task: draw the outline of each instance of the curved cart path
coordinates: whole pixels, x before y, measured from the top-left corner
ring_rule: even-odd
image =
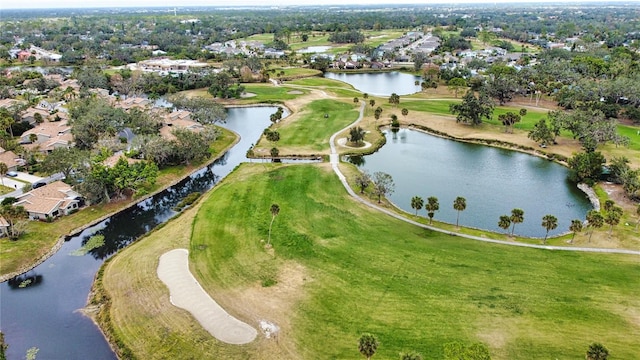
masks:
[[[230,315],[209,296],[190,272],[188,260],[188,249],[175,249],[165,253],[161,256],[157,270],[158,277],[166,284],[170,292],[170,300],[173,305],[189,311],[198,322],[212,335],[220,341],[231,344],[245,344],[254,340],[258,334],[256,329]]]
[[[427,225],[414,221],[394,212],[372,203],[362,198],[357,194],[353,190],[349,185],[346,178],[339,168],[339,155],[335,144],[335,140],[338,134],[354,126],[362,120],[365,106],[365,102],[361,102],[359,117],[351,124],[332,135],[330,139],[330,146],[331,150],[330,159],[331,166],[347,191],[355,200],[363,204],[395,218],[426,229],[464,238],[473,240],[505,245],[551,250],[589,252],[640,255],[640,251],[623,249],[601,248],[579,247],[570,247],[530,244],[491,239],[449,231]]]

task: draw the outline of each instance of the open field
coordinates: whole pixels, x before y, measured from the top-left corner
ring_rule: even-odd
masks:
[[[350,200],[328,165],[275,166],[270,164],[242,164],[197,206],[178,218],[123,251],[106,266],[102,282],[111,298],[110,316],[116,335],[139,359],[177,357],[187,352],[194,358],[310,359],[327,358],[359,358],[357,339],[363,331],[376,334],[381,343],[377,356],[382,359],[397,358],[399,351],[416,350],[428,358],[443,358],[443,344],[456,341],[464,343],[483,342],[489,347],[493,359],[581,358],[590,342],[603,342],[617,359],[632,359],[640,350],[636,337],[639,327],[640,300],[637,296],[639,257],[545,251],[484,244],[424,230],[393,219]],[[281,327],[277,340],[261,338],[250,345],[235,347],[217,343],[184,312],[169,304],[168,291],[154,275],[158,257],[166,250],[187,245],[191,251],[192,271],[207,291],[230,313],[255,326],[259,320],[268,320]],[[280,204],[280,213],[274,220],[272,234],[273,252],[264,249],[271,218],[269,207],[273,203]]]
[[[309,32],[307,42],[302,42],[302,33],[291,33],[289,46],[294,52],[312,46],[333,46],[328,52],[335,54],[340,54],[348,50],[353,44],[336,44],[328,41],[329,35],[322,32]],[[404,34],[404,30],[384,30],[382,31],[364,31],[365,39],[364,44],[368,45],[372,47],[376,47],[390,40],[398,38]],[[266,33],[264,34],[256,34],[239,40],[261,41],[266,44],[274,40],[274,33]]]
[[[127,199],[106,204],[98,204],[84,209],[68,216],[61,217],[50,223],[38,221],[30,221],[27,226],[25,234],[21,236],[19,240],[13,241],[5,237],[0,238],[0,275],[10,274],[33,265],[44,256],[49,253],[62,236],[70,235],[80,228],[96,220],[117,212],[140,200],[138,199]],[[161,170],[155,185],[150,192],[162,190],[200,167],[196,164],[189,166],[179,166]],[[218,141],[212,145],[212,152],[214,158],[235,142],[236,138],[232,132],[222,129],[222,134]]]
[[[270,73],[271,78],[288,80],[289,79],[317,76],[321,76],[322,75],[321,71],[313,69],[307,68],[292,67],[280,68],[275,67],[269,69],[274,71]]]

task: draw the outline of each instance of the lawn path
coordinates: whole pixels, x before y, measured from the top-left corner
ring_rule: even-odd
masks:
[[[350,187],[346,178],[339,168],[340,158],[335,143],[337,135],[354,126],[362,120],[365,106],[365,102],[361,102],[360,112],[358,118],[351,124],[332,135],[330,139],[330,146],[331,150],[330,159],[330,163],[334,171],[349,194],[357,201],[369,207],[377,210],[395,218],[426,229],[454,236],[458,236],[468,239],[503,245],[516,246],[540,249],[551,250],[572,251],[602,253],[631,254],[634,255],[640,255],[640,251],[623,249],[601,248],[579,247],[569,247],[531,244],[499,240],[486,238],[445,230],[420,223],[407,218],[392,211],[376,205],[362,198]]]

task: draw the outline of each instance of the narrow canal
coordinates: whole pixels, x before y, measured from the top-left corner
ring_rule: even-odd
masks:
[[[175,215],[172,208],[189,193],[208,190],[228,174],[240,163],[246,160],[246,152],[259,138],[264,129],[270,124],[269,116],[276,111],[276,107],[229,108],[227,121],[223,126],[241,135],[241,141],[213,164],[200,170],[178,184],[68,239],[57,253],[33,270],[16,279],[0,284],[0,324],[8,346],[7,353],[8,359],[23,359],[28,349],[34,347],[38,348],[37,358],[50,360],[91,359],[116,359],[100,331],[80,310],[85,306],[96,273],[103,262],[117,251]],[[90,251],[84,256],[76,253],[91,236],[97,234],[105,235],[105,245]]]

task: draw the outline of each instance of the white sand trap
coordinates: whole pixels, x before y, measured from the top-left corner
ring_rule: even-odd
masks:
[[[360,147],[354,147],[347,145],[348,139],[346,138],[339,138],[337,142],[339,146],[340,146],[353,149],[365,149],[371,147],[372,145],[371,143],[364,141],[364,145]]]
[[[176,249],[163,254],[160,258],[157,273],[160,280],[166,284],[170,292],[170,300],[173,305],[188,310],[206,330],[217,339],[223,342],[231,344],[245,344],[254,340],[258,334],[256,329],[230,315],[207,294],[190,272],[188,261],[188,249]]]

